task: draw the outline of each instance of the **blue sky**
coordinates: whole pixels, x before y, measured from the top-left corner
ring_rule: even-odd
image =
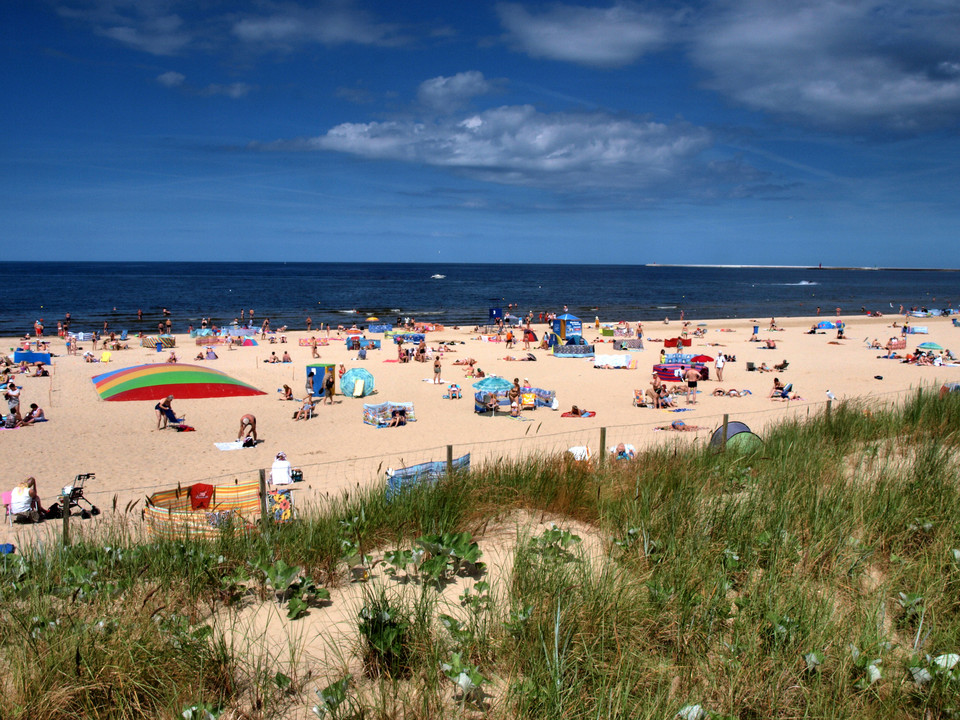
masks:
[[[191,0],[7,0],[0,15],[4,83],[0,124],[0,205],[5,255],[10,259],[501,262],[716,263],[957,267],[960,230],[960,4],[938,0],[719,0],[707,2],[298,2]]]

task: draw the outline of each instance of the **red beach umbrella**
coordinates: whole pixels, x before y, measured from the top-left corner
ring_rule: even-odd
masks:
[[[691,358],[691,362],[711,362],[715,359],[706,355],[698,355]]]

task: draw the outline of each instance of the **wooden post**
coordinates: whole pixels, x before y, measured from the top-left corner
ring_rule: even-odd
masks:
[[[453,464],[453,445],[449,443],[446,447],[446,453],[447,475],[449,476],[453,474],[454,467]]]
[[[832,408],[832,399],[828,399],[827,401],[826,408],[826,414],[828,422],[829,422],[831,418]]]
[[[724,413],[723,418],[722,429],[722,433],[721,451],[725,452],[729,422],[729,415]]]
[[[64,547],[68,547],[70,544],[70,532],[69,528],[70,508],[69,496],[63,495],[61,497],[61,510],[63,530],[62,531],[62,543]]]
[[[261,515],[261,522],[265,527],[269,521],[268,519],[267,506],[266,470],[260,467],[259,472],[259,491]]]
[[[598,462],[600,466],[604,465],[606,457],[606,427],[600,427],[600,445],[599,458]]]

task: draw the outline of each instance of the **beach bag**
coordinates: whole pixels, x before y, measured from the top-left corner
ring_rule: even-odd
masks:
[[[552,402],[550,408],[551,406],[551,410],[555,410],[553,411],[559,410],[559,403],[557,398],[555,397]]]
[[[246,448],[249,447],[255,447],[256,441],[251,437],[248,436],[243,439],[242,443],[242,447]]]

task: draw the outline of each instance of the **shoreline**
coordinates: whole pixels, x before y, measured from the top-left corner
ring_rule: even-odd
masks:
[[[360,362],[334,331],[317,361],[299,341],[310,336],[304,331],[286,332],[288,343],[231,349],[218,345],[219,360],[193,361],[199,347],[185,334],[176,335],[179,362],[214,368],[264,391],[266,395],[195,400],[175,399],[173,408],[197,429],[189,434],[157,429],[153,402],[104,402],[98,398],[90,378],[101,373],[144,363],[164,362],[169,353],[135,346],[113,353],[111,363],[85,363],[81,357],[64,355],[64,341],[52,337],[53,364],[50,378],[14,377],[22,389],[22,408],[37,401],[50,421],[31,427],[1,432],[10,484],[34,474],[44,506],[53,502],[59,489],[81,473],[96,472],[85,493],[107,514],[115,499],[118,510],[154,491],[221,477],[225,482],[253,480],[281,449],[304,473],[304,483],[296,485],[298,502],[311,502],[361,484],[382,481],[385,469],[444,459],[449,444],[457,456],[470,451],[475,464],[502,457],[561,452],[569,447],[587,445],[596,459],[601,428],[606,428],[606,444],[628,443],[640,448],[663,442],[706,442],[724,414],[746,421],[759,434],[769,422],[819,411],[829,390],[839,399],[864,398],[878,402],[918,386],[960,380],[960,367],[918,367],[880,358],[863,343],[876,337],[882,344],[900,332],[889,326],[901,317],[842,316],[849,338],[836,344],[835,333],[807,335],[810,325],[836,316],[778,317],[779,331],[768,330],[769,319],[759,319],[761,337],[776,339],[777,350],[766,350],[749,341],[754,320],[690,318],[690,330],[705,322],[706,336],[693,340],[692,351],[713,356],[719,351],[737,358],[726,365],[722,384],[715,380],[713,362],[697,403],[677,414],[633,405],[634,390],[647,388],[664,339],[678,336],[682,325],[678,322],[644,322],[645,350],[632,353],[637,369],[603,370],[584,359],[558,358],[536,349],[537,362],[510,362],[503,357],[525,355],[522,345],[508,351],[502,342],[483,342],[468,328],[427,333],[428,347],[442,340],[456,343],[442,358],[442,385],[431,383],[432,363],[396,363],[394,346],[386,344]],[[524,420],[475,415],[471,383],[455,360],[472,356],[488,374],[530,379],[530,385],[556,391],[560,412],[542,408],[524,413]],[[374,375],[377,393],[361,400],[337,394],[334,405],[318,405],[313,420],[292,421],[298,403],[280,401],[277,389],[287,383],[302,398],[306,364],[312,362],[367,368]],[[388,401],[414,402],[417,420],[402,428],[377,429],[362,423],[362,404]],[[909,336],[908,350],[927,340],[960,351],[960,332],[947,316],[910,321],[929,326],[930,334]],[[222,453],[213,443],[235,440],[241,414],[256,414],[261,442],[257,448]],[[779,402],[768,399],[773,376],[794,384],[803,401]],[[664,432],[653,429],[677,419],[706,428],[700,432]],[[747,372],[746,362],[773,364],[790,361],[784,374]],[[29,538],[38,528],[6,525],[3,542]],[[713,397],[716,387],[751,390],[748,397]],[[572,405],[597,412],[594,418],[561,418]],[[443,399],[449,381],[462,385],[463,400]],[[272,352],[290,351],[291,364],[262,362]],[[599,335],[592,323],[582,333],[588,342]],[[604,342],[597,345],[597,354],[617,353]],[[545,326],[534,324],[538,337]]]

